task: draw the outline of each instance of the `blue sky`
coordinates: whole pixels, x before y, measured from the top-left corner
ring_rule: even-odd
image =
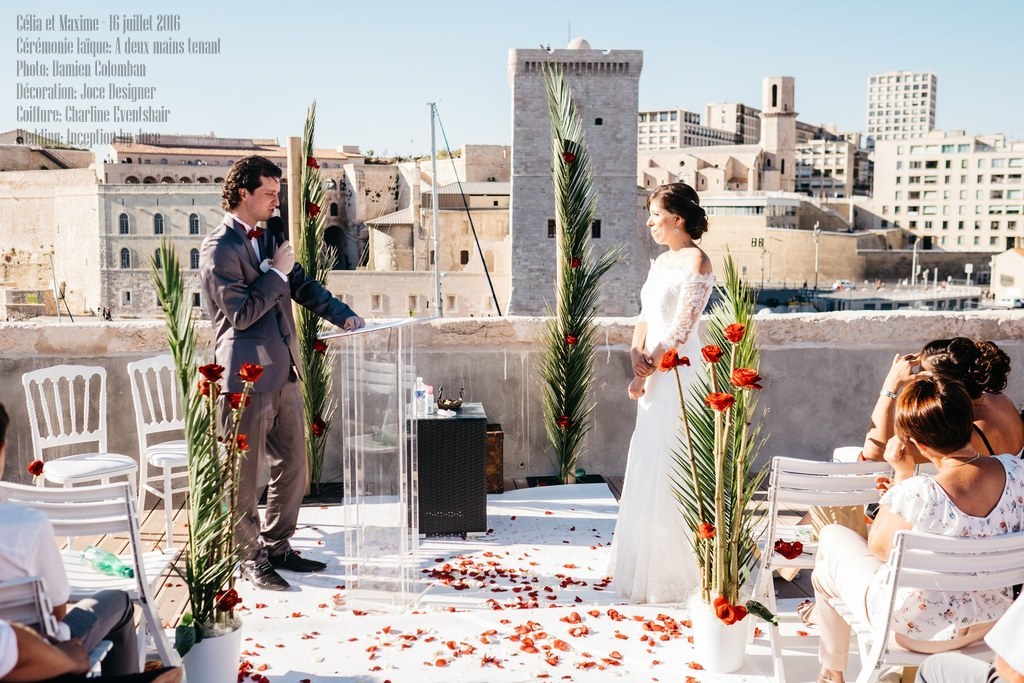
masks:
[[[569,35],[585,37],[595,49],[643,49],[640,106],[645,109],[679,107],[702,113],[706,103],[739,101],[759,107],[761,78],[772,74],[796,78],[796,108],[805,122],[837,124],[843,131],[865,129],[867,78],[872,73],[897,69],[931,71],[938,75],[937,126],[977,134],[1003,132],[1013,139],[1024,139],[1024,80],[1019,49],[1024,2],[983,0],[973,3],[900,1],[855,3],[735,0],[731,3],[525,0],[513,2],[438,0],[431,2],[353,0],[227,3],[210,0],[153,3],[140,0],[97,3],[9,0],[0,10],[0,43],[5,66],[0,69],[0,130],[42,125],[16,122],[16,105],[53,103],[14,101],[17,55],[16,38],[39,35],[17,31],[17,15],[83,14],[105,20],[109,13],[179,14],[182,26],[176,38],[222,39],[223,55],[142,56],[150,75],[132,83],[157,86],[156,104],[172,109],[170,122],[145,126],[146,132],[280,138],[300,134],[305,109],[314,98],[318,103],[317,146],[357,145],[380,154],[429,153],[430,137],[427,102],[436,101],[451,146],[510,143],[511,101],[506,68],[509,48],[565,47]],[[134,37],[167,38],[164,31]],[[78,124],[88,130],[110,125]]]

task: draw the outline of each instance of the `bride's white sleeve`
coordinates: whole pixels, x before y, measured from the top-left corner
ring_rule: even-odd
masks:
[[[704,279],[700,279],[684,282],[681,287],[673,320],[673,325],[666,337],[669,346],[678,346],[687,342],[691,333],[697,326],[699,319],[710,296],[712,284]]]

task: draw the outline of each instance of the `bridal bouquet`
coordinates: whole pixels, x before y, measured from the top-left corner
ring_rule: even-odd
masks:
[[[754,341],[754,293],[740,281],[733,260],[727,257],[725,286],[720,290],[722,301],[711,310],[706,339],[707,343],[701,350],[703,366],[685,396],[677,367],[692,363],[671,348],[660,361],[660,371],[675,371],[680,400],[683,438],[673,454],[676,465],[672,484],[690,535],[690,541],[699,565],[701,601],[713,607],[718,618],[727,624],[742,620],[750,609],[770,622],[774,619],[759,603],[740,603],[740,591],[754,567],[756,511],[750,509],[752,496],[765,476],[764,469],[751,474],[752,465],[763,442],[760,419],[755,416],[758,393],[762,388],[758,372],[759,352]]]

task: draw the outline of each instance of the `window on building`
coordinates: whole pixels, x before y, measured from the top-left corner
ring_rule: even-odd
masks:
[[[122,291],[122,306],[126,307],[130,307],[132,304],[132,293],[130,290]]]
[[[154,253],[153,259],[154,265],[155,263],[156,268],[161,268],[162,264],[160,255],[160,251],[158,248]]]
[[[200,234],[200,223],[198,214],[192,213],[189,217],[189,235],[196,235]]]
[[[460,265],[467,265],[469,262],[469,250],[460,250]]]
[[[164,234],[164,216],[160,213],[154,214],[153,222],[153,226],[154,234],[159,235]]]
[[[594,125],[597,126],[602,126],[603,124],[603,119],[602,117],[598,117],[594,119]]]
[[[197,308],[201,306],[201,295],[197,292],[192,293],[192,306]]]
[[[553,219],[548,219],[547,224],[547,234],[548,238],[556,238],[556,221]]]
[[[126,248],[122,248],[120,251],[120,269],[131,269],[131,257],[130,250]]]
[[[371,294],[371,310],[378,311],[382,311],[382,304],[383,296],[380,294]]]
[[[601,219],[596,219],[592,222],[591,229],[591,238],[596,239],[601,238]]]
[[[418,308],[419,303],[419,299],[418,295],[408,295],[407,300],[410,313],[415,312]]]
[[[192,249],[190,252],[190,268],[196,271],[199,267],[199,249]]]
[[[333,201],[330,205],[329,213],[330,211],[330,216],[335,217],[339,215],[339,211],[338,204]]]
[[[121,213],[119,216],[119,234],[124,235],[129,234],[129,219],[126,213]]]
[[[434,250],[430,250],[429,255],[429,265],[434,265],[435,261],[435,254]]]

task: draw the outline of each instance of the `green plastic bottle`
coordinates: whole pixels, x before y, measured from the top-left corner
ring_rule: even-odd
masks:
[[[82,557],[86,564],[95,570],[99,572],[113,576],[117,576],[125,578],[134,578],[134,572],[133,568],[127,565],[116,555],[105,550],[92,546],[88,546],[82,553]]]

